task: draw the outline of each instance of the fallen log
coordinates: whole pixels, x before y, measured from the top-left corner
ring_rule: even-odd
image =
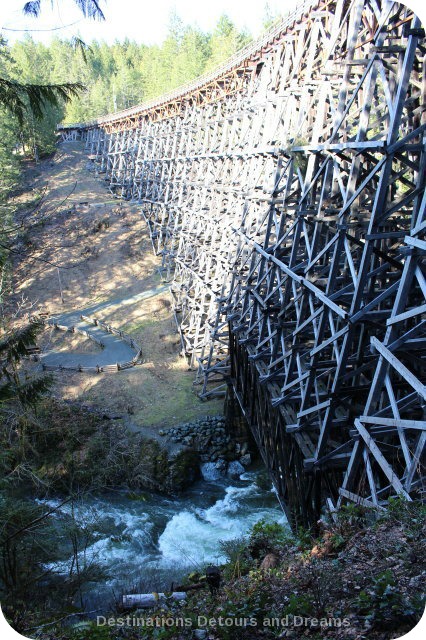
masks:
[[[179,601],[185,600],[186,596],[186,592],[172,592],[170,596],[167,596],[163,593],[131,594],[122,596],[122,608],[129,608],[135,607],[142,608],[149,608],[154,607],[160,603],[164,603],[167,599],[171,599]]]
[[[181,592],[187,592],[192,590],[196,590],[200,589],[205,588],[208,586],[205,580],[204,582],[200,582],[188,585],[180,585],[176,587],[176,591]]]

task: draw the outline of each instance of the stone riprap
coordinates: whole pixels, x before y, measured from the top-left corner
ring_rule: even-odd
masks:
[[[193,422],[189,422],[174,426],[166,430],[160,430],[158,434],[198,452],[201,463],[214,465],[219,475],[226,475],[229,471],[234,479],[236,467],[235,462],[239,462],[240,475],[251,463],[251,456],[248,450],[248,442],[236,442],[226,430],[225,425],[225,418],[221,416],[207,416]],[[203,464],[201,470],[203,471]]]

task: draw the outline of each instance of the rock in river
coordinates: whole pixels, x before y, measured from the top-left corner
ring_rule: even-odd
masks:
[[[244,473],[246,471],[245,470],[241,463],[237,461],[233,461],[229,463],[227,471],[227,475],[232,479],[239,479],[240,475]]]

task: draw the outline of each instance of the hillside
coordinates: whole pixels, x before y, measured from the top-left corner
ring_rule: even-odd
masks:
[[[115,375],[91,375],[68,372],[54,374],[55,382],[53,392],[54,397],[78,402],[129,418],[136,429],[146,426],[166,426],[208,414],[214,415],[222,411],[221,402],[201,404],[196,395],[197,388],[193,386],[194,372],[189,371],[185,359],[180,356],[180,342],[172,312],[167,283],[162,282],[158,273],[159,259],[154,256],[145,224],[136,206],[115,200],[100,181],[88,170],[81,142],[63,146],[55,156],[42,162],[36,167],[28,164],[25,179],[26,188],[13,202],[21,208],[17,219],[23,226],[16,238],[14,252],[13,295],[8,302],[8,308],[19,310],[15,322],[19,324],[41,311],[48,313],[48,319],[60,318],[69,312],[90,313],[95,310],[98,319],[124,331],[142,346],[143,360],[141,365]],[[87,352],[91,349],[96,354],[96,346],[76,342],[75,335],[62,335],[47,327],[40,339],[41,351],[52,350]]]
[[[44,624],[27,618],[23,626],[24,634],[44,640],[111,640],[119,638],[126,640],[169,640],[246,640],[283,638],[319,640],[325,638],[340,640],[390,640],[402,637],[417,624],[424,610],[425,543],[424,509],[395,499],[387,513],[366,512],[357,507],[344,509],[335,523],[322,522],[322,533],[315,540],[304,530],[295,538],[279,525],[260,522],[253,527],[249,536],[221,543],[229,562],[220,567],[221,581],[218,589],[210,593],[203,575],[204,567],[189,576],[183,585],[173,588],[186,592],[185,601],[176,603],[166,592],[166,600],[151,608],[122,609],[118,601],[115,609],[92,612],[86,619],[70,614],[57,621]],[[265,568],[265,558],[269,559],[269,567]]]

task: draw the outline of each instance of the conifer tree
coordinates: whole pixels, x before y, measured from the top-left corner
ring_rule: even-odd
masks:
[[[80,83],[42,84],[20,82],[0,74],[0,104],[16,116],[21,125],[29,109],[35,118],[41,119],[47,105],[59,106],[60,101],[68,101],[79,93],[83,87]],[[97,0],[73,0],[85,17],[104,19],[103,13]],[[43,4],[42,0],[32,0],[25,3],[23,10],[25,14],[37,17],[40,13]],[[0,52],[0,63],[2,62]],[[53,0],[50,1],[53,6]]]

